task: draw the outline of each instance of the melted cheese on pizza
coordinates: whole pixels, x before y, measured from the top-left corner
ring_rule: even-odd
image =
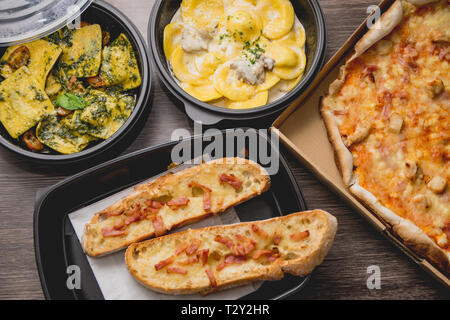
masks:
[[[349,63],[346,68],[345,82],[336,97],[327,97],[326,106],[334,113],[343,142],[353,155],[354,168],[359,184],[377,197],[382,204],[397,214],[412,221],[446,251],[450,252],[450,168],[449,164],[450,152],[449,90],[450,86],[450,9],[448,1],[440,1],[426,6],[417,8],[407,2],[403,2],[404,19],[394,31],[359,57]]]

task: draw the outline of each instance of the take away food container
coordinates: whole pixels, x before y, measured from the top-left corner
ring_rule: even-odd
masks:
[[[342,178],[335,163],[334,153],[327,136],[327,132],[319,111],[319,100],[328,90],[329,85],[337,78],[339,69],[345,62],[345,58],[357,42],[368,30],[366,26],[368,18],[358,28],[324,67],[308,89],[301,95],[276,119],[271,128],[271,132],[277,134],[282,142],[300,161],[306,167],[310,170],[325,184],[330,188],[381,233],[399,248],[412,260],[445,286],[450,287],[450,279],[442,272],[427,260],[421,257],[407,247],[392,231],[390,226],[386,224],[347,191],[343,183]],[[383,12],[393,4],[394,0],[383,0],[379,6]]]
[[[113,153],[117,153],[122,149],[140,132],[151,109],[150,98],[152,85],[150,64],[148,58],[147,48],[144,40],[137,28],[123,13],[111,5],[103,1],[97,0],[91,4],[92,0],[65,0],[61,1],[41,0],[28,7],[2,8],[3,2],[0,6],[0,28],[6,28],[6,23],[18,19],[24,23],[33,17],[40,18],[50,10],[48,15],[52,16],[51,8],[58,6],[65,8],[70,4],[79,6],[76,11],[78,15],[82,12],[80,20],[99,24],[111,34],[111,39],[115,39],[121,33],[125,33],[132,45],[135,52],[141,74],[142,82],[140,87],[132,90],[136,100],[135,106],[129,118],[115,134],[106,140],[100,140],[92,143],[85,149],[77,153],[65,155],[49,150],[45,152],[33,152],[27,148],[21,140],[12,138],[0,123],[0,145],[30,160],[48,164],[76,164],[97,162]],[[0,56],[2,56],[7,46],[43,37],[61,28],[71,19],[77,18],[77,14],[69,13],[58,18],[50,19],[38,29],[30,27],[26,33],[11,34],[7,35],[4,29],[0,29]]]
[[[180,107],[184,109],[186,113],[192,120],[200,122],[206,125],[213,125],[225,120],[237,121],[242,120],[252,120],[264,117],[282,111],[300,94],[305,90],[317,74],[323,64],[326,48],[326,29],[324,17],[320,6],[317,0],[296,0],[292,2],[296,15],[305,28],[306,36],[306,50],[307,64],[302,78],[295,88],[276,101],[260,107],[249,109],[236,110],[218,107],[198,100],[187,93],[178,85],[172,75],[163,50],[163,41],[164,29],[179,8],[181,1],[173,0],[157,0],[153,7],[148,26],[148,42],[157,73],[162,82]]]

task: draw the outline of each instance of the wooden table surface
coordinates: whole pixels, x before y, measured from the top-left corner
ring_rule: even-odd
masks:
[[[339,224],[339,229],[332,249],[324,262],[314,273],[311,281],[305,290],[295,297],[302,299],[450,299],[449,291],[439,284],[400,252],[397,248],[376,232],[359,216],[316,179],[311,173],[297,162],[292,155],[287,154],[290,165],[302,189],[309,208],[320,208],[328,211],[337,217]],[[43,295],[35,263],[33,241],[33,214],[35,194],[37,189],[52,185],[70,174],[70,168],[66,172],[56,171],[48,167],[37,166],[1,148],[0,155],[0,299],[42,299]],[[153,75],[155,82],[153,108],[144,128],[137,138],[123,153],[128,153],[146,147],[169,141],[172,131],[177,128],[185,128],[192,131],[192,123],[169,99],[165,91]],[[378,3],[373,0],[319,0],[327,20],[328,34],[327,61],[366,16],[366,8],[370,5]],[[149,16],[154,0],[109,0],[129,17],[138,27],[146,40],[146,29]],[[368,277],[367,268],[372,265],[380,266],[381,273],[381,290],[368,290],[366,283]]]

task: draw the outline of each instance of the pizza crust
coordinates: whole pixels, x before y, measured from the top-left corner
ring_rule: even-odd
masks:
[[[351,192],[357,199],[361,201],[373,211],[381,218],[391,226],[391,228],[398,237],[402,239],[404,244],[415,252],[427,258],[436,264],[448,273],[450,270],[450,256],[445,252],[423,231],[412,222],[397,215],[389,209],[381,204],[377,198],[370,192],[361,186],[357,182],[349,188]]]
[[[401,21],[403,17],[403,9],[401,0],[397,0],[392,5],[381,17],[374,27],[367,32],[358,42],[355,46],[355,50],[353,54],[346,64],[340,67],[338,78],[330,84],[328,94],[320,100],[320,110],[328,135],[329,140],[334,150],[335,154],[336,163],[343,179],[345,185],[355,197],[372,210],[375,214],[389,225],[394,234],[400,238],[404,244],[418,254],[429,260],[438,266],[448,274],[450,274],[450,254],[441,249],[428,235],[412,222],[399,216],[383,205],[372,193],[361,186],[358,182],[358,178],[353,171],[353,157],[350,151],[346,146],[343,141],[338,128],[335,116],[332,111],[326,110],[326,107],[332,107],[333,102],[333,98],[337,96],[343,85],[345,80],[347,64],[361,55],[376,43],[382,39],[392,31]],[[438,1],[436,0],[404,0],[410,3],[419,6]]]
[[[355,46],[355,52],[349,60],[349,62],[353,60],[358,57],[366,51],[373,45],[390,33],[401,21],[403,17],[403,13],[402,2],[399,0],[397,0],[380,18],[364,36],[359,40]]]
[[[334,81],[333,82],[329,87],[328,95],[332,96],[337,95],[345,81],[345,75],[346,65],[342,65],[339,70],[339,74],[338,78]]]
[[[357,182],[349,188],[351,193],[361,201],[367,206],[381,216],[382,219],[392,226],[400,223],[402,219],[401,217],[397,215],[389,209],[381,204],[381,202],[370,192],[361,186]]]
[[[335,119],[336,119],[332,112],[324,110],[325,109],[321,108],[321,113],[328,133],[328,137],[333,147],[335,154],[335,158],[339,169],[343,178],[344,183],[347,188],[354,183],[353,166],[353,158],[351,153],[345,145],[342,139]]]
[[[366,51],[373,45],[390,33],[401,21],[403,17],[403,8],[401,0],[397,0],[380,18],[364,36],[359,40],[355,46],[355,51],[353,55],[348,61],[351,61],[358,57]],[[439,0],[405,0],[413,5],[420,6],[437,1]]]

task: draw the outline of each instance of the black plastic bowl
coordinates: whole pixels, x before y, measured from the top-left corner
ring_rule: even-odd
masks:
[[[283,110],[297,97],[305,90],[317,74],[323,63],[326,46],[326,29],[325,22],[321,8],[316,0],[291,0],[296,14],[306,31],[306,51],[307,63],[303,77],[296,87],[278,100],[264,106],[251,109],[237,110],[222,108],[203,102],[189,95],[177,84],[172,75],[163,50],[163,35],[165,26],[169,23],[180,6],[181,0],[157,0],[153,8],[149,22],[148,31],[150,50],[159,76],[166,87],[183,105],[188,116],[193,120],[209,125],[216,124],[223,120],[249,120],[259,118]]]
[[[142,83],[140,87],[133,90],[136,100],[136,104],[132,113],[129,118],[115,134],[106,140],[101,140],[90,144],[87,148],[80,152],[68,155],[60,154],[56,152],[48,151],[48,153],[29,151],[20,139],[13,139],[0,122],[0,144],[12,151],[34,161],[51,164],[63,164],[74,163],[79,164],[94,161],[108,157],[113,152],[118,152],[117,148],[122,148],[131,138],[135,134],[141,129],[151,108],[149,101],[151,89],[151,72],[146,45],[144,40],[140,33],[133,23],[120,11],[108,3],[101,1],[96,1],[81,15],[81,20],[87,22],[100,24],[104,30],[108,31],[111,35],[111,39],[115,39],[120,33],[126,34],[130,41],[136,54],[142,78]],[[5,48],[0,48],[0,56],[4,54]]]

